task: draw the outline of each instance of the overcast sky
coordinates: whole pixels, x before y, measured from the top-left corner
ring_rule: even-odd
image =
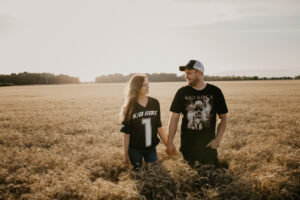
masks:
[[[246,75],[271,76],[293,76],[300,75],[300,0],[147,0],[0,0],[0,74],[6,74],[22,72],[48,72],[56,74],[61,73],[79,77],[81,81],[94,81],[95,77],[105,74],[117,73],[128,74],[132,72],[147,73],[158,73],[163,72],[180,74],[177,66],[186,64],[189,59],[198,59],[203,63],[206,75]]]

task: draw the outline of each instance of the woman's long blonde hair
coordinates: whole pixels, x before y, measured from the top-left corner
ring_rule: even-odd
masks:
[[[133,76],[130,78],[128,85],[127,93],[125,97],[125,101],[122,109],[120,114],[121,116],[121,121],[130,121],[133,110],[133,108],[137,101],[137,99],[139,95],[140,90],[143,86],[143,84],[147,76],[143,74],[137,74]]]

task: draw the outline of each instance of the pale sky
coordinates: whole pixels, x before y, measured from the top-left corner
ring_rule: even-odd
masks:
[[[24,72],[48,72],[56,74],[65,74],[77,77],[82,81],[93,81],[96,77],[104,74],[121,73],[125,75],[131,73],[180,73],[177,66],[186,64],[189,59],[199,59],[204,65],[206,75],[241,75],[276,76],[295,76],[300,74],[300,0],[151,0],[0,0],[0,74],[6,74]]]

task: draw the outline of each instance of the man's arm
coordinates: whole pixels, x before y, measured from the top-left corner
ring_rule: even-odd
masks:
[[[217,130],[216,138],[210,141],[207,145],[207,147],[212,147],[210,148],[216,149],[218,148],[223,136],[224,135],[227,123],[227,114],[219,114],[220,121],[218,125]]]
[[[166,151],[168,155],[171,155],[175,153],[176,152],[176,148],[174,144],[173,143],[174,138],[176,134],[178,123],[180,116],[180,115],[181,114],[172,112],[170,118],[168,128],[168,142],[167,149]]]

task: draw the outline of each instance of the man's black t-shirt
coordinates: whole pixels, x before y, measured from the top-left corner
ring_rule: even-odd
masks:
[[[186,86],[179,89],[176,94],[173,100],[170,110],[172,112],[179,113],[183,114],[181,129],[181,146],[180,150],[184,153],[192,154],[200,151],[204,149],[207,144],[215,137],[216,118],[216,114],[224,114],[228,112],[227,106],[223,94],[219,88],[211,84],[207,84],[205,88],[201,90],[197,90],[190,86]]]
[[[140,104],[136,103],[133,108],[133,113],[130,120],[125,120],[122,122],[120,131],[127,134],[130,134],[130,141],[129,146],[132,147],[142,149],[154,147],[159,143],[159,139],[157,136],[157,129],[162,126],[160,114],[160,105],[158,101],[154,98],[148,96],[148,101],[146,107],[144,107]]]

